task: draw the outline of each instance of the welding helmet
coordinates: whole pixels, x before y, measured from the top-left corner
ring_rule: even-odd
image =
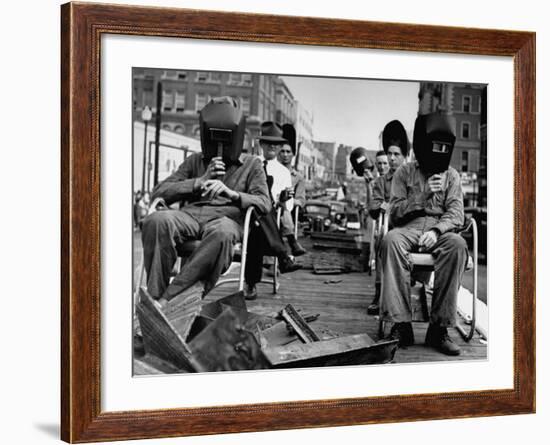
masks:
[[[372,170],[374,167],[374,165],[370,159],[369,159],[367,150],[362,147],[356,147],[350,154],[350,160],[353,169],[357,175],[363,177],[365,169]]]
[[[234,163],[238,160],[243,148],[245,129],[245,117],[237,107],[236,101],[229,97],[213,98],[199,113],[200,136],[201,140],[201,147],[204,159],[208,162],[214,157],[221,156],[226,164]]]
[[[296,132],[295,127],[291,124],[287,123],[282,125],[283,137],[283,138],[287,140],[289,145],[290,145],[293,155],[296,155]]]
[[[415,124],[413,140],[413,149],[421,170],[425,175],[429,176],[446,171],[449,166],[456,138],[455,131],[455,121],[454,117],[437,113],[417,116]]]
[[[382,143],[384,151],[387,153],[390,146],[396,146],[400,148],[402,155],[406,158],[408,154],[410,149],[410,145],[406,131],[404,127],[401,122],[397,120],[394,120],[388,123],[387,123],[383,130],[382,135]]]

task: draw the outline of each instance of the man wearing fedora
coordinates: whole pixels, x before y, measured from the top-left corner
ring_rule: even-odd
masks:
[[[271,194],[273,206],[272,212],[262,215],[256,215],[258,224],[251,232],[248,253],[248,259],[245,271],[245,279],[246,283],[245,298],[251,301],[257,297],[256,284],[261,281],[263,261],[263,256],[274,255],[279,259],[279,269],[281,273],[291,272],[302,267],[296,263],[293,257],[289,256],[277,225],[275,209],[278,205],[284,210],[292,209],[293,203],[293,195],[291,175],[288,169],[277,160],[278,151],[288,142],[283,136],[282,127],[272,121],[267,121],[261,124],[261,134],[258,139],[262,150],[260,157],[267,179],[268,188]]]

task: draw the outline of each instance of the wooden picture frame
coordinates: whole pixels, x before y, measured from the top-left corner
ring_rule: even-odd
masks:
[[[62,332],[61,437],[68,443],[196,435],[434,419],[531,413],[535,411],[535,34],[528,32],[460,28],[329,19],[94,4],[69,3],[62,6],[61,33],[62,86],[61,93],[62,126],[61,131],[62,152],[61,313]],[[102,412],[100,401],[100,307],[101,303],[100,250],[100,39],[103,34],[141,35],[326,46],[505,56],[514,57],[514,123],[515,183],[514,192],[514,347],[513,389],[341,399],[161,410],[120,412]]]

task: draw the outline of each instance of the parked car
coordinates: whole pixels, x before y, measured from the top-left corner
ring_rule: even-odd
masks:
[[[330,213],[331,219],[333,223],[340,227],[346,227],[346,217],[347,207],[345,202],[341,201],[329,201],[330,207],[331,208]]]
[[[361,229],[361,225],[360,216],[358,211],[354,209],[349,209],[347,210],[346,219],[346,229],[355,230],[359,230]]]
[[[324,231],[329,230],[333,222],[331,214],[331,206],[328,201],[310,200],[305,203],[303,211],[300,214],[300,219],[304,224],[304,232],[319,231]]]

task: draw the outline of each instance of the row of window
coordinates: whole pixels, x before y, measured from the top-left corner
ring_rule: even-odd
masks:
[[[185,95],[184,91],[163,91],[162,110],[164,112],[183,112],[186,106]],[[203,93],[197,93],[195,96],[195,110],[198,111],[202,109],[212,98],[209,94]],[[250,114],[250,97],[233,97],[237,104],[244,114]]]
[[[195,73],[195,82],[212,83],[220,83],[222,78],[222,72],[199,72],[201,71]],[[252,74],[229,73],[228,84],[243,85],[252,85]],[[189,74],[185,71],[165,70],[161,76],[162,79],[183,80],[188,80]]]

